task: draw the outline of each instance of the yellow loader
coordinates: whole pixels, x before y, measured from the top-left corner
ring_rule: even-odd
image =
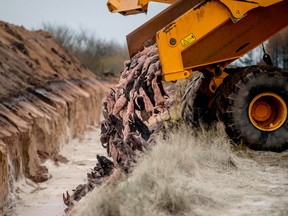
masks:
[[[227,134],[237,143],[243,142],[254,149],[261,150],[282,151],[288,148],[288,120],[287,116],[288,96],[288,71],[274,66],[268,54],[264,52],[263,60],[268,65],[262,66],[252,66],[241,68],[228,67],[230,63],[242,56],[265,41],[288,25],[288,0],[282,0],[154,0],[152,1],[170,4],[166,9],[128,35],[127,40],[129,52],[131,58],[141,50],[147,41],[154,40],[157,45],[162,69],[163,81],[173,81],[190,77],[194,71],[199,71],[198,75],[193,77],[184,96],[183,117],[187,122],[197,126],[201,123],[208,123],[212,120],[218,119],[224,122]],[[108,0],[107,5],[110,11],[128,15],[146,12],[149,4],[152,0]]]

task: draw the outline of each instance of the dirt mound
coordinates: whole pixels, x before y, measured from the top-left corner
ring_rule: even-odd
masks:
[[[70,137],[74,137],[78,134],[83,132],[87,125],[98,125],[100,120],[101,102],[105,88],[91,72],[57,42],[46,32],[42,31],[29,32],[22,27],[0,22],[0,123],[1,127],[0,134],[0,216],[3,211],[3,207],[9,197],[9,192],[13,191],[13,180],[17,180],[23,177],[29,178],[37,182],[41,182],[51,178],[47,168],[40,164],[46,159],[51,158],[57,161],[62,157],[58,155],[60,144],[68,141]]]
[[[0,94],[1,98],[10,96],[15,94],[17,89],[18,93],[25,90],[30,87],[41,86],[46,82],[57,80],[88,77],[92,77],[91,72],[81,65],[79,61],[66,50],[61,47],[59,43],[55,41],[49,33],[40,30],[32,32],[28,31],[24,28],[9,24],[0,21],[0,82]]]

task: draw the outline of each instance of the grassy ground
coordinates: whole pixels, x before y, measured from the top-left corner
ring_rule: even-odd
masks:
[[[96,189],[83,200],[70,215],[119,215],[123,216],[146,215],[241,215],[288,215],[287,207],[288,201],[287,197],[288,191],[287,181],[288,177],[288,166],[280,166],[281,161],[276,165],[275,160],[280,157],[287,160],[287,153],[264,153],[264,156],[256,152],[252,152],[244,148],[234,148],[230,143],[220,123],[215,130],[209,131],[204,130],[192,131],[184,126],[173,132],[166,140],[159,138],[156,145],[142,157],[132,174],[124,177],[118,184],[106,186]],[[274,158],[274,163],[261,163],[267,157]]]

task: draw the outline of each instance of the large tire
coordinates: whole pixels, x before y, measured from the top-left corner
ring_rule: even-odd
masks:
[[[209,122],[211,122],[211,118],[209,106],[210,97],[206,94],[202,92],[201,91],[201,87],[206,84],[204,75],[200,72],[195,72],[189,83],[187,85],[182,100],[182,116],[185,122],[189,125],[194,127],[198,127],[201,125],[208,125]]]
[[[246,144],[251,148],[257,150],[282,151],[288,149],[288,123],[287,114],[285,114],[280,127],[269,131],[260,129],[255,126],[255,122],[251,121],[251,110],[249,106],[258,95],[262,95],[266,92],[281,97],[283,107],[288,107],[288,72],[275,67],[267,66],[253,66],[245,68],[234,74],[226,77],[215,98],[214,105],[216,109],[216,114],[225,124],[227,133],[234,142]]]

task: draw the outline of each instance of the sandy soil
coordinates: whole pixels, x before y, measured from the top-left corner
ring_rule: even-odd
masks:
[[[61,149],[60,154],[66,157],[70,161],[66,164],[61,163],[58,167],[52,161],[48,161],[43,165],[47,166],[52,177],[44,183],[36,184],[26,179],[17,182],[15,187],[16,195],[19,199],[13,206],[13,208],[8,212],[8,215],[30,216],[57,216],[64,215],[64,210],[66,207],[62,200],[62,193],[68,190],[71,195],[71,190],[75,188],[79,184],[87,182],[86,176],[90,169],[94,167],[96,163],[96,154],[105,154],[106,150],[102,148],[99,139],[100,130],[97,128],[89,127],[83,136],[75,139]]]
[[[113,215],[130,216],[139,215],[143,216],[194,215],[200,216],[215,215],[228,216],[232,215],[247,216],[288,216],[288,151],[282,153],[253,151],[241,146],[233,148],[226,137],[223,125],[222,130],[203,132],[194,135],[190,133],[189,127],[185,132],[185,128],[172,134],[170,139],[162,140],[160,139],[155,147],[143,157],[143,161],[141,161],[127,180],[111,186],[96,188],[75,207],[71,215],[76,216]]]
[[[176,179],[182,178],[182,180],[188,177],[188,181],[186,186],[191,184],[192,195],[195,191],[202,191],[202,195],[209,199],[193,206],[191,213],[201,215],[284,215],[288,215],[288,210],[287,206],[288,202],[288,171],[288,152],[279,153],[248,151],[249,157],[239,157],[233,154],[225,152],[225,146],[220,149],[210,149],[213,154],[209,154],[209,150],[204,146],[200,145],[199,150],[194,146],[193,151],[197,155],[205,155],[198,160],[205,163],[207,162],[209,166],[196,171],[190,179],[185,173],[185,178],[180,176],[178,172]],[[48,181],[40,184],[36,184],[28,180],[24,179],[16,184],[16,195],[19,199],[7,214],[9,216],[57,216],[64,215],[65,206],[62,200],[62,193],[67,190],[71,191],[79,184],[86,182],[86,174],[96,163],[96,154],[106,154],[105,149],[102,148],[99,142],[100,129],[90,127],[83,136],[72,141],[63,147],[60,153],[70,161],[66,164],[61,164],[57,167],[52,161],[47,161],[45,164],[48,168],[52,176]],[[91,204],[91,207],[83,205],[80,215],[95,215],[92,210],[97,197],[100,198],[97,189],[83,199],[79,207],[85,203]],[[219,161],[211,160],[211,155],[217,156],[217,151],[219,155],[225,154],[228,159],[232,157],[237,166],[237,169],[223,168],[222,157],[219,156]],[[197,161],[191,160],[191,166],[197,164],[200,166]],[[150,160],[148,171],[151,172],[151,162]],[[175,173],[174,169],[168,173]],[[176,185],[181,186],[181,181]],[[115,195],[113,191],[111,199]],[[159,165],[161,162],[154,161]],[[206,153],[209,157],[205,158]]]

